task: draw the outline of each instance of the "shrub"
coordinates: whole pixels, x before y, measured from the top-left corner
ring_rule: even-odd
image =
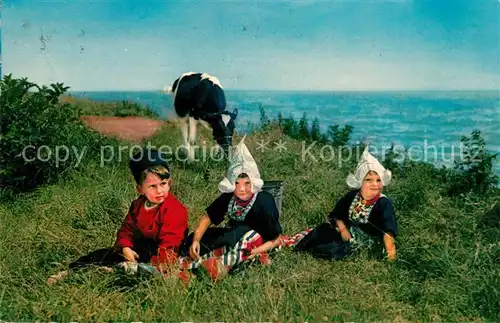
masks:
[[[36,187],[39,184],[51,182],[56,179],[70,168],[78,165],[79,161],[75,150],[79,153],[84,152],[86,156],[100,150],[98,145],[104,143],[102,136],[94,132],[89,131],[80,120],[80,110],[76,107],[66,103],[61,105],[58,101],[60,96],[69,88],[60,83],[42,87],[30,82],[26,78],[16,79],[7,74],[0,83],[0,105],[2,112],[2,117],[0,121],[0,181],[3,187],[9,187],[22,190]],[[60,154],[56,162],[56,148]]]
[[[329,127],[329,129],[328,134],[331,145],[337,147],[346,146],[348,143],[350,139],[352,133],[353,127],[350,125],[346,125],[342,128],[341,129],[339,125],[333,125]]]
[[[293,139],[306,141],[307,142],[317,142],[321,144],[327,144],[336,147],[347,146],[352,134],[353,127],[350,125],[346,125],[342,128],[338,125],[333,125],[329,127],[329,130],[326,134],[321,132],[319,119],[315,117],[310,127],[307,115],[305,112],[300,120],[296,121],[292,116],[285,118],[280,111],[275,119],[271,120],[268,118],[262,105],[259,106],[260,115],[260,125],[254,125],[252,129],[268,130],[270,126],[277,125],[282,129],[283,133]]]
[[[488,152],[485,147],[485,142],[479,130],[474,130],[470,136],[463,136],[461,139],[464,149],[462,153],[462,159],[455,161],[454,171],[450,172],[449,179],[449,192],[452,196],[470,192],[478,194],[484,194],[492,187],[498,184],[498,176],[493,173],[493,162],[498,155]]]
[[[266,114],[265,110],[262,104],[259,104],[260,121],[260,125],[262,129],[267,129],[270,125],[270,121]]]
[[[280,126],[284,134],[288,135],[290,137],[295,139],[299,137],[298,134],[298,125],[295,120],[291,117],[287,118],[285,118],[280,122]]]
[[[306,113],[304,111],[303,115],[298,124],[298,134],[299,138],[296,138],[302,140],[309,141],[311,140],[311,136],[310,131],[308,126],[308,122]]]
[[[310,134],[312,141],[315,141],[320,142],[322,139],[319,120],[316,116],[316,118],[314,118],[313,122],[312,122]]]

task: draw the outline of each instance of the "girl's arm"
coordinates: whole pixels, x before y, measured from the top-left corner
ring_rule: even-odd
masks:
[[[197,227],[194,233],[193,240],[199,242],[202,238],[208,228],[211,224],[212,223],[209,216],[208,215],[204,215]]]
[[[205,215],[200,222],[195,231],[193,236],[193,240],[189,249],[189,254],[192,259],[195,260],[199,259],[200,255],[200,241],[208,228],[211,224],[212,222],[209,216]]]
[[[347,242],[351,240],[352,238],[352,237],[343,220],[337,219],[336,221],[336,225],[340,233],[343,240],[343,241]]]
[[[397,256],[395,242],[394,238],[389,234],[385,233],[383,237],[385,247],[387,254],[388,259],[391,261],[396,260]]]
[[[254,249],[252,249],[251,254],[249,257],[250,260],[260,253],[266,252],[271,250],[275,248],[279,245],[280,237],[279,235],[276,239],[272,240],[266,242],[260,246]]]
[[[335,224],[336,222],[336,225],[339,230],[339,232],[341,232],[345,230],[347,230],[347,228],[345,224],[342,220],[336,219]]]

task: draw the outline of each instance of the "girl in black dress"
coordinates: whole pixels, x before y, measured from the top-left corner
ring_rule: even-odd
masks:
[[[391,172],[383,167],[368,151],[368,147],[366,147],[358,164],[355,174],[348,174],[347,183],[351,190],[337,202],[324,223],[312,229],[308,229],[292,237],[281,237],[280,246],[292,246],[296,252],[307,252],[318,258],[331,259],[341,259],[351,255],[354,250],[359,247],[368,247],[378,240],[383,243],[386,255],[389,260],[396,260],[395,238],[398,232],[396,219],[392,201],[382,193],[383,187],[388,185],[392,176]]]

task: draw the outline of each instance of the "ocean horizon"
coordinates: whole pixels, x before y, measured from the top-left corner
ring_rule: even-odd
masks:
[[[408,90],[390,91],[360,90],[338,91],[254,90],[225,90],[228,110],[238,109],[237,133],[246,133],[251,130],[250,124],[258,124],[260,119],[259,109],[261,104],[268,117],[274,119],[281,112],[282,116],[300,119],[305,112],[310,125],[314,118],[318,118],[321,130],[326,132],[330,125],[349,125],[353,126],[350,144],[367,141],[381,151],[393,145],[401,149],[412,149],[415,157],[439,165],[453,166],[453,158],[460,155],[460,139],[475,130],[481,131],[488,150],[494,153],[500,152],[500,90]],[[164,118],[174,116],[171,95],[159,91],[69,91],[70,95],[100,101],[131,101],[147,106]],[[495,173],[500,174],[500,164],[498,156],[494,165]]]

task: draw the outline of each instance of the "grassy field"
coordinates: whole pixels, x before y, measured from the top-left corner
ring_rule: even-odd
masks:
[[[79,167],[71,170],[55,184],[41,186],[31,192],[11,194],[4,190],[0,210],[0,320],[15,321],[271,321],[279,322],[368,321],[500,321],[500,195],[497,189],[482,195],[467,194],[450,198],[432,167],[424,164],[409,164],[399,171],[395,171],[393,181],[384,192],[394,201],[400,232],[397,243],[400,258],[394,263],[388,263],[377,254],[363,253],[352,259],[338,262],[316,260],[307,255],[298,255],[284,249],[274,254],[272,267],[262,267],[255,265],[233,274],[215,285],[207,279],[193,280],[187,288],[173,278],[133,278],[91,270],[82,271],[53,286],[47,286],[46,281],[49,275],[66,268],[70,261],[95,249],[111,246],[131,200],[136,197],[132,178],[127,169],[127,149],[123,148],[122,160],[115,159],[102,165],[96,156],[86,156]],[[263,180],[286,180],[282,219],[285,234],[292,234],[306,227],[319,224],[333,207],[335,200],[347,191],[345,179],[354,162],[341,166],[335,162],[301,160],[302,143],[285,135],[277,126],[271,126],[247,136],[246,143],[259,165]],[[190,226],[192,230],[208,205],[218,195],[217,184],[225,174],[226,166],[223,162],[207,161],[189,165],[179,161],[172,161],[173,183],[172,192],[189,208]],[[151,141],[152,145],[176,147],[180,142],[180,133],[173,123],[168,124]],[[270,149],[280,140],[286,141],[286,152],[259,151],[256,144],[261,138],[271,142]],[[116,141],[115,146],[132,147],[130,143]],[[200,137],[208,140],[209,134],[203,129]],[[312,154],[320,154],[319,147]]]

